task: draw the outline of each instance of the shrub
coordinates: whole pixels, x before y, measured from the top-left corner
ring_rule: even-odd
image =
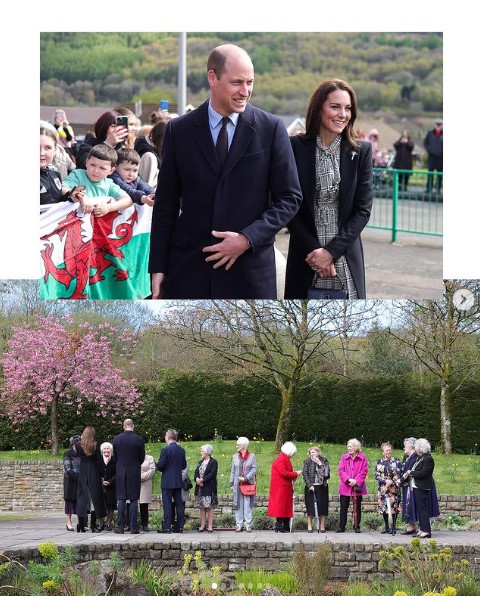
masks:
[[[312,554],[307,552],[302,542],[295,552],[291,566],[291,571],[298,582],[299,589],[298,594],[301,596],[315,596],[323,593],[323,587],[330,574],[332,565],[330,544],[326,542],[317,546]]]
[[[380,552],[379,568],[393,573],[404,578],[414,586],[418,586],[425,591],[439,591],[445,586],[454,586],[459,584],[472,573],[467,560],[453,561],[452,549],[448,548],[437,549],[436,540],[430,540],[428,544],[422,543],[419,538],[413,538],[407,548],[400,546],[388,546],[386,550]]]

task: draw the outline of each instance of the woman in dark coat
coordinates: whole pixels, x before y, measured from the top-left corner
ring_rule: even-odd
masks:
[[[320,527],[316,529],[325,534],[325,520],[328,513],[329,496],[328,492],[328,480],[330,476],[330,471],[328,459],[322,456],[319,447],[313,446],[308,451],[308,457],[303,463],[302,474],[305,484],[305,503],[307,514],[307,530],[309,533],[313,532],[312,523],[315,515],[318,515]],[[315,502],[317,507],[317,511],[315,511]]]
[[[431,447],[429,442],[422,438],[415,441],[415,450],[417,455],[417,459],[411,468],[406,471],[403,475],[404,479],[409,479],[413,494],[419,522],[419,531],[416,537],[423,538],[431,538],[431,526],[430,521],[432,517],[438,516],[438,505],[432,504],[432,492],[434,488],[433,473],[435,465],[431,452]]]
[[[294,495],[293,483],[302,471],[293,471],[291,459],[297,450],[296,446],[290,442],[285,442],[281,448],[281,452],[272,464],[267,516],[276,518],[275,532],[290,532],[290,521],[293,517],[293,493]]]
[[[407,170],[412,170],[413,166],[413,157],[412,153],[414,148],[414,144],[411,140],[408,131],[404,130],[400,138],[393,144],[396,152],[393,164],[394,169]],[[405,191],[407,190],[410,173],[402,172],[399,175],[399,188]]]
[[[108,442],[102,443],[100,448],[101,456],[99,463],[99,470],[102,482],[104,492],[107,515],[106,525],[105,529],[111,532],[114,512],[117,504],[116,491],[116,462],[113,453],[113,445]]]
[[[200,508],[200,526],[199,531],[202,532],[206,529],[210,534],[213,530],[213,523],[214,507],[218,506],[217,485],[218,462],[210,456],[213,451],[213,445],[207,444],[200,448],[202,458],[199,462],[194,472],[195,494],[196,505]]]
[[[100,446],[95,439],[95,429],[91,426],[87,426],[82,433],[80,444],[78,448],[81,460],[77,494],[77,514],[79,522],[77,526],[77,532],[85,532],[88,511],[91,511],[91,521],[90,526],[92,532],[98,532],[96,521],[98,518],[101,522],[106,514],[102,481],[100,475],[99,468],[99,464],[101,456],[100,450]]]
[[[286,270],[285,298],[289,299],[337,297],[366,299],[364,256],[360,235],[369,221],[372,202],[372,148],[371,143],[357,140],[353,128],[358,112],[356,94],[347,82],[337,79],[331,79],[321,83],[311,97],[307,112],[305,134],[291,137],[292,144],[302,190],[303,200],[299,210],[288,226],[290,238]]]
[[[80,435],[75,435],[70,438],[70,448],[64,453],[63,460],[63,464],[64,474],[63,483],[65,507],[65,513],[67,517],[66,528],[69,531],[74,531],[72,523],[72,514],[76,514],[77,491],[78,479],[80,467],[80,457],[77,450],[80,440]]]

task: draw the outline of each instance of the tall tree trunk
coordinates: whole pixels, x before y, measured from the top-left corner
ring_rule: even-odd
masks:
[[[443,378],[441,386],[440,408],[441,428],[441,449],[442,453],[450,455],[452,451],[451,422],[451,391],[449,381]]]
[[[51,406],[51,430],[52,452],[54,455],[58,454],[58,446],[59,448],[58,439],[58,395],[55,395],[52,401]]]
[[[283,443],[288,440],[290,432],[291,420],[291,408],[293,392],[293,388],[291,384],[281,388],[282,404],[276,432],[275,447],[278,451]]]

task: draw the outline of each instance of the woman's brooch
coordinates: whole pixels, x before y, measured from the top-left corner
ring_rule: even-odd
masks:
[[[351,156],[351,160],[355,159],[354,158],[357,154],[357,152],[356,151],[352,151]]]

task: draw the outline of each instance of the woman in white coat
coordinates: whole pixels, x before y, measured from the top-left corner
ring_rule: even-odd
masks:
[[[145,532],[149,532],[148,522],[149,520],[149,507],[148,507],[152,500],[152,479],[156,470],[155,462],[153,456],[146,454],[145,459],[141,466],[141,485],[139,502],[140,508],[140,514],[142,530]]]

